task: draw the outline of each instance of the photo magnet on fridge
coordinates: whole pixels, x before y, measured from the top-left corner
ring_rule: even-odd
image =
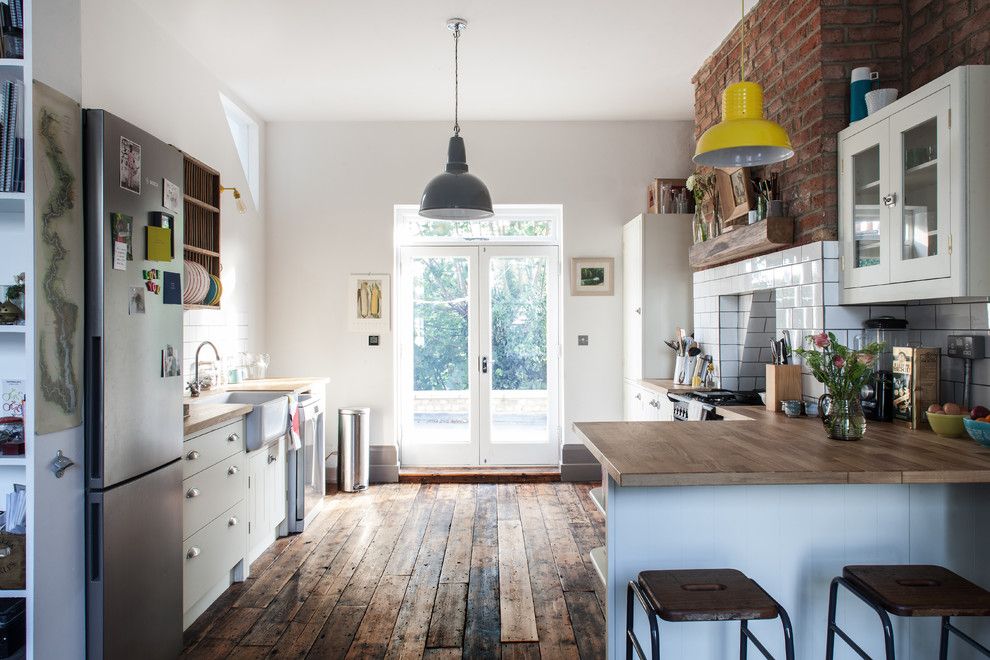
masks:
[[[163,201],[162,205],[169,210],[177,213],[182,210],[182,196],[180,187],[167,179],[163,179]]]
[[[128,310],[129,315],[141,314],[145,314],[145,291],[143,287],[129,287]]]
[[[167,271],[163,271],[163,304],[181,304],[182,293],[181,288],[181,279],[179,273]]]
[[[111,239],[113,244],[120,242],[125,244],[126,248],[126,260],[129,261],[133,260],[132,247],[132,232],[133,220],[131,216],[120,213],[111,213]],[[113,248],[116,252],[116,245],[112,245]]]
[[[120,139],[119,156],[120,174],[119,179],[121,188],[140,195],[141,191],[141,145],[122,136]]]
[[[181,375],[181,368],[178,354],[172,345],[167,345],[162,351],[162,369],[161,373],[162,377],[172,377]]]

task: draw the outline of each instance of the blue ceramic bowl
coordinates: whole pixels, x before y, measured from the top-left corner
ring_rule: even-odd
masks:
[[[970,437],[980,444],[985,446],[990,447],[990,422],[986,422],[969,419],[963,419],[964,426]]]

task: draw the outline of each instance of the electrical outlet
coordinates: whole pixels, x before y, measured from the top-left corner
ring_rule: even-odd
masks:
[[[588,346],[589,344],[589,335],[578,335],[578,345],[581,346]]]
[[[951,357],[971,359],[982,359],[986,357],[985,348],[985,337],[976,335],[948,335],[948,343],[947,354]]]
[[[380,336],[376,335],[370,335],[368,338],[368,346],[380,346]]]

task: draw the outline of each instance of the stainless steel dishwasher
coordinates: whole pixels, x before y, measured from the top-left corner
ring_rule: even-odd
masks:
[[[299,396],[299,421],[300,449],[288,451],[288,503],[287,522],[289,532],[302,532],[321,508],[326,492],[326,485],[324,461],[325,451],[325,402],[322,396],[304,394]]]

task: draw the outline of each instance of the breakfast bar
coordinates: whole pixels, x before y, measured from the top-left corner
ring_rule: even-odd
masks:
[[[965,437],[950,439],[892,424],[871,424],[863,440],[852,442],[829,441],[817,419],[789,418],[754,406],[718,410],[726,419],[716,422],[600,422],[575,424],[575,431],[604,468],[607,534],[604,572],[608,595],[608,658],[625,658],[626,584],[644,569],[737,568],[753,578],[786,608],[793,620],[797,658],[824,656],[829,581],[848,564],[927,563],[942,565],[984,586],[990,585],[990,564],[984,560],[990,510],[990,451]],[[703,659],[733,657],[738,653],[738,623],[675,624],[660,623],[662,657]],[[883,657],[882,637],[876,615],[862,603],[840,595],[839,623],[874,657]],[[937,619],[900,620],[893,618],[899,658],[936,657],[939,631]],[[777,621],[758,621],[750,625],[777,658],[784,655]],[[984,643],[990,642],[990,625],[981,620],[961,621],[959,626]],[[637,636],[649,639],[644,616],[637,612]],[[840,643],[836,658],[858,657]]]

